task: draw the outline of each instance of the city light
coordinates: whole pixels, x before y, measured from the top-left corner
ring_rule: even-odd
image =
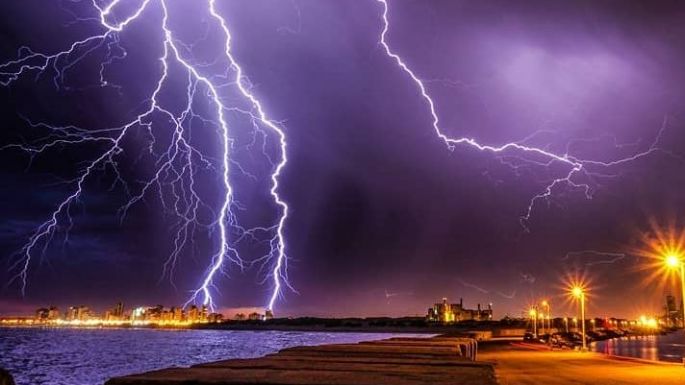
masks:
[[[677,268],[681,265],[682,261],[680,256],[676,254],[668,254],[665,258],[665,262],[668,267],[673,268]]]
[[[571,291],[572,295],[577,298],[581,298],[582,294],[583,296],[583,291],[582,287],[578,286],[576,286],[571,289]]]
[[[685,228],[678,229],[673,221],[667,226],[661,226],[654,221],[650,221],[651,231],[643,234],[641,239],[642,247],[636,250],[636,254],[644,257],[644,261],[640,267],[643,270],[649,270],[649,274],[645,277],[646,283],[657,281],[661,290],[680,287],[681,298],[685,298]],[[682,324],[685,325],[685,307],[684,305],[680,315]],[[640,324],[646,328],[646,323],[641,320]]]
[[[579,301],[581,317],[580,319],[581,323],[582,337],[582,350],[585,351],[587,350],[586,334],[585,321],[585,308],[586,292],[587,290],[583,284],[578,281],[574,282],[576,283],[572,283],[569,289],[569,292],[571,296]]]

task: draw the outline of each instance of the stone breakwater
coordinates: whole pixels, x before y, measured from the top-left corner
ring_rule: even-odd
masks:
[[[255,384],[274,385],[323,385],[327,384],[344,385],[389,385],[448,384],[452,385],[469,384],[496,384],[493,364],[476,361],[477,343],[471,338],[441,337],[428,338],[397,338],[353,344],[339,344],[288,348],[260,358],[227,360],[197,365],[187,368],[171,368],[110,379],[105,385],[161,385],[168,384],[221,385]]]

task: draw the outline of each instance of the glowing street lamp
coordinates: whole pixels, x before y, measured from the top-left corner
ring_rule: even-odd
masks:
[[[669,253],[664,257],[664,261],[667,267],[667,268],[679,270],[680,274],[681,286],[682,294],[683,301],[685,301],[685,261],[681,255],[676,253]],[[683,325],[685,330],[685,306],[682,306],[683,316]]]
[[[585,293],[584,289],[580,286],[576,285],[571,288],[571,293],[573,297],[579,299],[580,303],[581,314],[582,336],[582,349],[583,351],[587,350],[586,341],[585,318]]]
[[[541,303],[542,307],[546,308],[547,324],[548,333],[551,334],[551,310],[549,301],[545,300],[544,299]],[[543,329],[545,329],[545,323],[544,325],[545,319],[543,314]]]
[[[529,312],[533,325],[534,336],[536,340],[538,338],[537,325],[537,312],[536,308],[531,308]]]

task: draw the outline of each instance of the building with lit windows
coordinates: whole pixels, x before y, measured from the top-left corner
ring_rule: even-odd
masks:
[[[439,303],[435,303],[432,307],[428,309],[427,320],[433,322],[451,323],[469,320],[481,321],[492,320],[493,313],[492,310],[492,304],[488,304],[487,308],[483,309],[480,304],[477,305],[477,309],[466,309],[463,305],[463,299],[460,298],[460,302],[451,304],[447,302],[447,298],[443,298],[443,301]]]

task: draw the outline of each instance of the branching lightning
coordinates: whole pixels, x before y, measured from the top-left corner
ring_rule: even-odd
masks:
[[[520,218],[521,225],[528,232],[528,222],[538,201],[548,200],[558,186],[564,185],[582,191],[587,199],[592,199],[592,189],[590,183],[578,181],[582,177],[591,180],[598,178],[616,176],[612,172],[604,173],[592,170],[591,167],[606,169],[640,159],[658,151],[674,157],[679,157],[667,150],[663,149],[659,146],[661,137],[668,124],[666,117],[653,142],[648,149],[627,157],[606,162],[601,161],[581,159],[568,153],[558,154],[541,148],[524,145],[525,141],[510,142],[500,145],[493,145],[481,144],[475,139],[467,137],[460,137],[454,138],[445,133],[441,127],[438,113],[433,99],[427,91],[425,84],[405,62],[399,54],[392,50],[388,41],[388,34],[390,26],[389,17],[389,8],[387,0],[376,0],[382,7],[382,27],[379,43],[385,53],[414,83],[418,89],[421,97],[428,107],[432,120],[431,124],[436,134],[447,146],[449,150],[453,150],[459,145],[467,145],[480,151],[490,152],[499,157],[514,152],[522,155],[515,156],[525,163],[547,166],[554,164],[566,165],[567,171],[560,176],[547,182],[543,189],[531,198]],[[533,159],[523,158],[527,154],[544,160],[543,162]],[[513,169],[516,165],[509,164]]]
[[[222,273],[229,262],[243,269],[255,262],[243,260],[236,247],[245,240],[254,240],[267,233],[270,251],[258,261],[269,266],[274,289],[268,299],[267,309],[272,309],[284,286],[290,286],[287,280],[287,259],[285,251],[284,229],[289,207],[279,194],[279,180],[287,162],[285,133],[279,125],[268,118],[261,103],[252,93],[241,68],[231,52],[231,34],[225,19],[217,12],[215,0],[205,2],[208,13],[220,27],[225,41],[223,55],[226,65],[225,73],[216,76],[203,74],[204,67],[193,63],[191,48],[176,39],[169,23],[170,10],[166,0],[143,0],[123,20],[115,21],[114,13],[119,11],[121,0],[113,0],[104,6],[92,0],[99,24],[104,32],[73,42],[67,49],[51,54],[38,53],[27,47],[21,48],[17,59],[0,64],[0,85],[10,86],[22,77],[34,74],[36,79],[53,73],[52,81],[58,90],[63,86],[65,73],[89,55],[104,49],[105,57],[100,66],[99,87],[120,87],[107,82],[105,75],[107,66],[125,57],[127,52],[120,45],[119,35],[128,25],[141,20],[152,4],[158,4],[161,15],[162,54],[158,59],[162,69],[148,100],[146,109],[131,120],[115,127],[92,129],[29,122],[32,127],[47,130],[49,134],[33,143],[8,145],[2,149],[17,149],[25,152],[32,158],[50,149],[89,145],[105,146],[100,155],[86,163],[76,178],[67,182],[73,190],[57,206],[48,219],[36,228],[20,251],[13,266],[18,272],[13,280],[20,280],[22,294],[26,289],[28,273],[34,256],[45,251],[63,222],[67,223],[65,238],[72,225],[71,209],[83,194],[86,182],[98,171],[110,170],[115,176],[115,184],[122,186],[130,198],[119,210],[122,221],[131,207],[156,191],[164,208],[177,218],[172,251],[164,265],[162,277],[166,274],[171,280],[177,260],[192,238],[192,233],[199,228],[208,230],[218,229],[219,244],[198,288],[192,291],[188,303],[199,301],[214,310],[216,304],[212,295],[217,274]],[[246,229],[239,225],[235,211],[238,206],[230,176],[234,165],[236,170],[253,178],[232,156],[233,141],[226,115],[228,111],[248,116],[255,130],[260,130],[259,125],[267,127],[277,138],[279,146],[279,161],[275,164],[262,146],[263,155],[272,163],[270,194],[279,211],[275,225]],[[149,137],[148,151],[154,158],[155,172],[149,179],[135,186],[125,181],[118,166],[117,158],[124,155],[123,140],[134,130],[143,130]],[[219,161],[207,156],[192,142],[191,133],[194,120],[216,126],[221,140],[222,152]],[[223,189],[222,205],[215,211],[203,199],[197,189],[196,175],[201,171],[219,169]],[[164,106],[159,97],[171,76],[171,66],[183,69],[185,88],[185,107],[180,112]],[[249,105],[249,109],[225,104],[222,89],[229,87],[235,88]],[[194,101],[205,95],[216,113],[211,119],[194,111]],[[166,142],[155,134],[160,125],[172,138]],[[209,212],[211,220],[202,220]]]

